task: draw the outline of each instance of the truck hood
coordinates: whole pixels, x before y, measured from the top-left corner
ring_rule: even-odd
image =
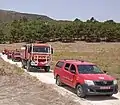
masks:
[[[105,74],[79,74],[79,77],[84,79],[85,80],[114,80],[115,78],[109,75]]]
[[[32,53],[33,56],[50,56],[50,54],[46,54],[45,52],[45,54],[41,53]]]
[[[38,52],[39,53],[34,52],[31,54],[36,55],[50,55],[50,53],[46,53]]]

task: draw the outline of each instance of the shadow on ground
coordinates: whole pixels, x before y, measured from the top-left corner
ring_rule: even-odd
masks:
[[[85,99],[89,101],[97,101],[110,100],[119,100],[119,99],[113,96],[109,97],[111,96],[98,95],[93,95],[89,96],[86,96]],[[75,90],[72,88],[68,86],[65,85],[62,87],[73,93],[74,94],[76,94]]]

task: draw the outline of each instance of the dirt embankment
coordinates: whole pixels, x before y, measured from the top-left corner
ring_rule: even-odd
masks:
[[[76,105],[79,103],[76,103],[67,98],[66,100],[66,98],[62,96],[57,92],[53,89],[52,90],[52,85],[47,85],[42,83],[36,79],[37,78],[32,77],[26,73],[25,73],[19,68],[18,68],[15,66],[3,61],[4,60],[0,59],[0,93],[0,105]]]

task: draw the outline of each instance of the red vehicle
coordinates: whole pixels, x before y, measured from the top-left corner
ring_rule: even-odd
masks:
[[[56,65],[54,69],[54,76],[56,80],[56,84],[59,86],[62,86],[64,84],[69,86],[77,90],[76,91],[77,96],[82,97],[84,97],[88,95],[101,95],[112,96],[112,95],[117,93],[118,92],[118,88],[117,81],[116,79],[109,75],[108,75],[99,69],[95,64],[83,61],[77,60],[59,60]]]
[[[12,51],[9,51],[7,55],[7,58],[10,59],[12,58]]]
[[[32,71],[37,69],[38,70],[43,69],[47,72],[49,72],[50,68],[50,64],[52,60],[52,56],[53,50],[51,47],[51,45],[47,44],[33,43],[34,44],[29,44],[25,45],[21,48],[22,50],[21,57],[22,55],[22,64],[24,69],[25,67],[28,71]]]
[[[3,56],[4,54],[7,55],[8,60],[9,59],[13,58],[12,57],[13,50],[4,49],[2,52]]]
[[[4,49],[2,52],[3,56],[5,53],[6,55],[10,52],[9,51],[8,49]]]
[[[20,51],[16,49],[17,50],[13,51],[12,56],[13,57],[11,57],[13,61],[21,61],[21,52]]]
[[[12,58],[13,50],[6,50],[8,51],[4,54],[6,54],[8,59],[11,59]]]

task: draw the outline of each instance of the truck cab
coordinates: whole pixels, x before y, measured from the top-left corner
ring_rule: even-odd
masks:
[[[51,45],[47,44],[43,44],[39,43],[40,44],[36,43],[32,43],[34,44],[29,44],[25,45],[21,48],[22,52],[22,63],[23,67],[27,69],[29,71],[33,70],[34,69],[44,69],[47,73],[50,69],[50,64],[52,60],[53,48],[52,49]]]

